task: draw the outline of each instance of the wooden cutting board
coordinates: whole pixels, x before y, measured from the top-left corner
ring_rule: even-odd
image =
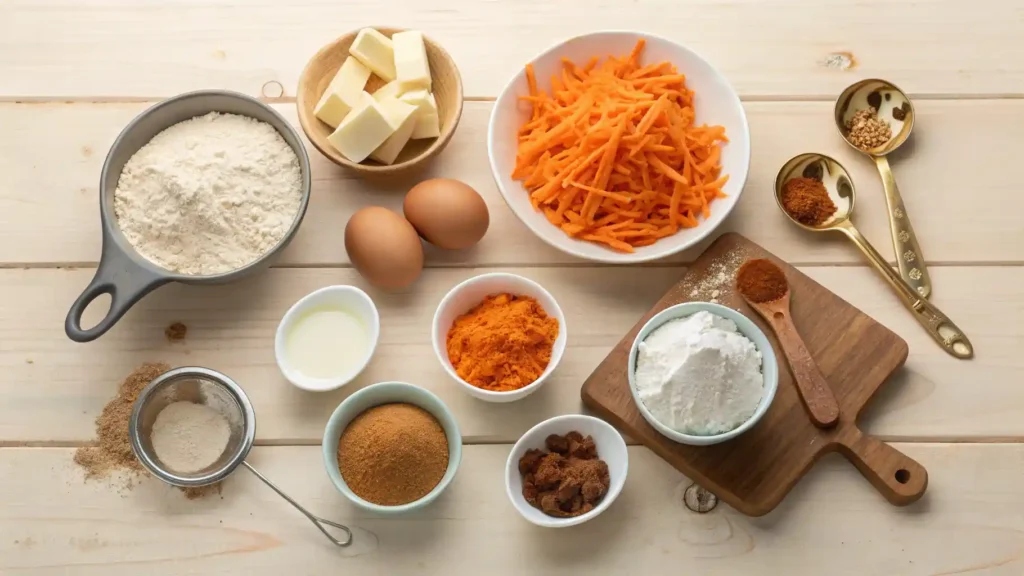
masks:
[[[927,472],[921,465],[883,442],[861,432],[855,423],[860,412],[891,374],[905,363],[909,348],[904,340],[828,290],[746,238],[730,233],[719,237],[689,269],[683,278],[635,325],[584,383],[581,393],[585,404],[625,433],[639,441],[689,477],[741,512],[755,517],[773,510],[821,455],[838,450],[893,504],[905,505],[920,499],[927,487]],[[732,441],[709,447],[686,446],[665,438],[645,421],[634,404],[627,382],[626,363],[634,338],[646,321],[665,308],[686,301],[709,301],[713,295],[720,303],[740,311],[764,330],[777,354],[779,366],[779,388],[770,409],[755,427]],[[736,268],[749,258],[769,258],[785,270],[792,293],[792,319],[837,397],[841,412],[838,426],[829,430],[815,428],[801,403],[786,360],[771,329],[733,289]]]

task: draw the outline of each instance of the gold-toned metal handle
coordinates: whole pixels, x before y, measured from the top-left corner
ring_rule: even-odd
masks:
[[[894,250],[900,274],[904,281],[923,298],[929,298],[932,290],[930,278],[918,240],[911,224],[909,216],[887,159],[883,155],[874,158],[878,170],[881,176],[887,204]]]
[[[949,354],[960,359],[968,359],[973,357],[974,353],[973,347],[966,335],[953,322],[948,316],[927,300],[918,295],[889,265],[877,251],[850,222],[846,221],[837,228],[842,231],[851,239],[889,283],[900,297],[904,304],[935,341]]]

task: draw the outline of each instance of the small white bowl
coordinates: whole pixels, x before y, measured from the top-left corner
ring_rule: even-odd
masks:
[[[275,339],[275,355],[277,364],[281,372],[287,380],[300,389],[317,392],[334,390],[347,384],[353,380],[365,369],[373,355],[379,338],[380,324],[378,311],[371,298],[359,288],[345,285],[335,285],[319,289],[307,295],[295,303],[284,315],[277,328]],[[355,370],[335,377],[323,379],[304,376],[290,365],[285,350],[285,338],[293,323],[305,312],[313,308],[327,305],[337,307],[347,311],[359,318],[367,327],[369,343],[365,357]]]
[[[521,276],[505,273],[488,273],[471,278],[454,287],[441,301],[434,316],[432,334],[433,345],[437,358],[449,376],[457,382],[471,395],[481,400],[499,403],[510,402],[524,398],[538,389],[554,371],[561,359],[566,346],[567,330],[565,319],[562,311],[551,294],[537,283]],[[447,334],[456,319],[483,301],[486,297],[501,293],[507,293],[535,298],[549,316],[556,319],[559,325],[559,332],[554,344],[549,364],[539,378],[530,384],[517,390],[502,392],[486,390],[476,387],[459,377],[447,354]]]
[[[528,521],[538,526],[557,528],[578,525],[596,517],[609,507],[622,490],[628,471],[628,455],[626,443],[619,432],[605,421],[590,416],[570,414],[554,417],[538,424],[525,433],[513,447],[506,464],[506,492],[516,510]],[[545,440],[551,434],[563,435],[574,430],[585,436],[592,436],[600,459],[605,461],[609,467],[610,483],[608,492],[597,506],[589,512],[572,518],[559,518],[548,515],[528,503],[522,495],[522,478],[518,466],[520,458],[530,449],[540,449],[546,451]]]
[[[433,393],[417,386],[402,382],[383,382],[370,385],[354,393],[340,403],[327,422],[322,443],[322,455],[327,473],[335,488],[357,506],[367,511],[383,515],[398,515],[421,509],[435,500],[450,484],[460,466],[462,451],[462,440],[456,420],[447,406]],[[425,496],[408,504],[390,506],[374,504],[356,495],[347,485],[339,470],[338,459],[338,447],[341,435],[352,420],[361,413],[373,407],[390,403],[408,403],[424,409],[436,418],[444,430],[447,439],[449,454],[447,470],[437,485]]]
[[[655,315],[643,326],[633,343],[629,354],[627,370],[629,386],[633,399],[644,419],[661,434],[676,442],[689,445],[704,446],[718,444],[735,438],[753,427],[767,412],[775,396],[778,386],[778,363],[773,349],[765,334],[748,318],[735,310],[718,304],[699,302],[686,302],[668,308]],[[733,430],[721,434],[705,436],[685,434],[674,430],[663,424],[654,417],[639,397],[636,389],[635,376],[639,344],[646,339],[649,334],[670,320],[687,317],[699,311],[706,311],[731,320],[735,322],[740,333],[752,341],[762,356],[762,372],[764,379],[764,391],[760,403],[752,416],[745,422]]]
[[[550,94],[550,78],[563,69],[562,59],[567,58],[577,63],[584,63],[592,57],[627,56],[641,38],[647,40],[641,64],[671,61],[686,78],[687,87],[695,92],[696,124],[724,125],[729,142],[723,145],[721,156],[722,173],[730,176],[723,190],[727,197],[714,200],[709,219],[701,219],[698,227],[682,230],[651,245],[638,248],[632,253],[624,253],[568,236],[531,205],[528,193],[520,182],[511,178],[516,159],[518,129],[530,116],[530,106],[518,98],[528,95],[528,86],[524,70],[520,70],[503,89],[492,108],[487,135],[488,156],[493,177],[504,199],[513,212],[535,235],[548,244],[568,254],[593,261],[624,264],[650,261],[677,253],[696,244],[708,236],[725,220],[736,205],[746,182],[750,161],[750,132],[744,109],[736,93],[724,76],[696,53],[673,41],[649,34],[631,31],[604,31],[573,37],[545,51],[532,61],[539,86]]]

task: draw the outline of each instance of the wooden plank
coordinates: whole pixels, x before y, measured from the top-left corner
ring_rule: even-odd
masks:
[[[174,365],[195,364],[221,370],[235,378],[249,392],[259,417],[258,440],[264,443],[319,443],[327,416],[352,388],[383,380],[408,380],[437,392],[453,411],[468,442],[512,442],[540,419],[581,410],[579,387],[614,345],[682,274],[682,269],[669,267],[631,268],[561,268],[506,269],[535,279],[551,291],[565,312],[570,344],[559,368],[541,390],[521,402],[502,406],[475,401],[457,387],[441,369],[430,343],[430,325],[437,303],[452,285],[481,271],[472,269],[431,269],[406,293],[387,295],[369,288],[352,269],[275,269],[239,284],[214,287],[166,286],[143,300],[109,333],[91,344],[74,344],[61,331],[67,308],[91,277],[93,270],[11,269],[0,271],[0,442],[81,442],[93,438],[93,420],[126,374],[145,360],[164,360]],[[1024,437],[1019,407],[1024,404],[1023,334],[1024,308],[1019,289],[1024,282],[1024,267],[934,267],[935,301],[965,330],[977,348],[977,359],[959,362],[941,351],[909,316],[881,279],[866,267],[826,267],[800,269],[906,339],[911,349],[908,362],[865,413],[864,431],[889,438],[947,439]],[[273,335],[280,318],[293,302],[314,289],[334,283],[351,283],[367,289],[381,310],[382,334],[375,360],[350,390],[317,395],[296,390],[280,376],[273,359]],[[162,331],[173,321],[182,321],[190,328],[185,343],[168,344]]]
[[[647,0],[627,6],[613,0],[478,2],[471,0],[401,1],[390,3],[385,15],[376,1],[272,0],[256,3],[237,0],[210,2],[167,0],[140,3],[122,0],[8,0],[0,6],[0,67],[5,73],[0,96],[80,96],[85,97],[166,96],[193,89],[217,87],[258,95],[266,82],[280,82],[291,95],[303,66],[319,47],[350,30],[369,24],[419,28],[438,40],[458,61],[468,97],[494,97],[521,66],[547,47],[573,36],[601,29],[638,29],[680,41],[715,64],[744,96],[833,97],[856,77],[888,78],[915,94],[1003,94],[1024,92],[1024,45],[1017,41],[1021,16],[1014,1],[980,0],[966,10],[955,0],[879,4],[862,0],[725,2],[701,0]],[[855,64],[850,68],[829,59],[847,52]]]
[[[1005,167],[1015,165],[1016,151],[1024,148],[1024,133],[1017,129],[1024,120],[1024,101],[926,101],[919,104],[917,127],[909,152],[892,160],[927,259],[932,262],[1024,262],[1024,230],[1016,216],[1023,206],[1015,179],[1005,177]],[[101,251],[96,187],[105,153],[122,127],[148,104],[0,104],[0,173],[6,175],[0,187],[0,263],[94,263]],[[855,220],[886,256],[892,253],[887,217],[879,179],[871,163],[845,145],[831,123],[831,105],[824,103],[754,103],[747,103],[753,146],[751,173],[741,203],[723,228],[738,231],[794,264],[862,262],[858,252],[839,236],[810,234],[794,227],[778,210],[771,190],[777,170],[794,154],[814,150],[836,155],[849,168],[859,190]],[[491,211],[491,229],[474,250],[455,252],[429,251],[429,265],[519,265],[580,262],[547,246],[527,231],[506,206],[492,180],[486,155],[486,126],[491,104],[469,101],[456,136],[428,175],[461,178],[482,193]],[[313,201],[298,236],[278,262],[282,265],[347,264],[341,232],[350,215],[360,207],[377,203],[400,210],[402,195],[412,183],[370,185],[332,165],[310,146],[314,177]],[[963,195],[984,195],[985,210],[965,210]],[[959,166],[972,166],[970,182],[959,179]],[[294,105],[282,104],[276,107],[294,121]],[[986,146],[962,146],[954,143],[984,138]],[[693,260],[700,249],[681,254],[675,261]]]
[[[554,532],[528,524],[511,507],[502,484],[509,445],[467,446],[460,470],[447,492],[428,509],[406,517],[380,518],[358,512],[332,487],[324,472],[319,447],[256,447],[250,462],[313,512],[355,526],[358,539],[351,549],[335,550],[301,515],[244,470],[225,482],[223,497],[193,502],[154,480],[146,480],[130,492],[119,494],[103,484],[83,482],[68,449],[0,449],[0,571],[5,574],[126,576],[198,573],[230,575],[439,574],[659,574],[685,566],[690,573],[706,575],[835,575],[896,574],[911,576],[963,574],[1017,575],[1024,571],[1024,516],[1018,513],[1024,503],[1018,480],[1024,473],[1024,447],[1017,445],[944,445],[902,444],[898,447],[934,471],[927,497],[904,510],[885,503],[846,461],[827,456],[772,515],[750,520],[723,504],[703,516],[685,509],[681,495],[690,482],[643,447],[629,448],[630,473],[621,496],[602,516],[576,528]]]

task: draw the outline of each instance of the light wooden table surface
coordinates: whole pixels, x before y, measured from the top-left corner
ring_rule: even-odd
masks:
[[[748,574],[921,575],[1024,574],[1024,235],[1021,179],[1013,174],[1024,148],[1024,8],[1013,0],[960,1],[776,0],[341,0],[0,0],[0,574],[576,574]],[[911,357],[864,416],[864,426],[927,466],[932,481],[924,500],[904,510],[890,506],[840,457],[825,458],[770,516],[750,520],[724,505],[703,516],[686,510],[680,494],[691,482],[642,447],[633,447],[626,490],[606,514],[582,527],[555,532],[534,528],[518,516],[505,496],[502,471],[511,444],[531,425],[552,415],[580,411],[579,386],[610,348],[678,277],[697,251],[628,272],[570,259],[536,240],[508,211],[491,180],[483,144],[491,102],[506,79],[535,53],[570,35],[604,28],[640,29],[679,40],[714,62],[740,91],[751,125],[754,157],[744,197],[725,229],[740,230],[906,338]],[[371,203],[399,207],[404,188],[374,189],[331,165],[312,149],[315,193],[303,229],[273,270],[240,284],[214,288],[167,286],[143,300],[109,333],[93,344],[73,344],[61,330],[67,308],[93,274],[100,246],[96,183],[106,150],[125,123],[155,100],[197,88],[228,88],[259,96],[268,82],[285,87],[275,105],[294,121],[293,90],[302,66],[319,46],[352,28],[372,24],[420,28],[441,42],[459,62],[469,102],[454,141],[433,167],[433,174],[463,179],[481,192],[492,211],[491,231],[475,251],[430,255],[422,279],[404,294],[385,294],[368,287],[348,264],[340,234],[350,213]],[[444,497],[419,515],[385,520],[356,511],[328,483],[317,446],[327,416],[347,392],[311,396],[289,387],[274,366],[271,338],[280,316],[299,296],[333,282],[366,288],[380,306],[383,330],[377,356],[358,385],[386,379],[409,380],[437,392],[455,412],[467,440],[461,471]],[[83,479],[70,454],[93,437],[95,418],[128,371],[147,359],[207,366],[232,374],[250,393],[260,420],[252,462],[313,511],[360,527],[354,548],[336,551],[284,502],[246,473],[228,480],[222,499],[193,502],[151,479],[125,495]],[[977,359],[962,363],[940,352],[848,243],[801,233],[778,213],[769,190],[777,168],[793,154],[814,149],[846,162],[859,186],[857,220],[866,235],[891,256],[883,196],[872,165],[846,148],[831,124],[831,100],[846,85],[865,76],[892,79],[914,96],[919,115],[912,142],[893,164],[933,274],[935,302],[960,324],[977,347]],[[561,301],[573,332],[563,363],[550,383],[524,402],[501,406],[475,402],[448,381],[430,350],[429,323],[438,299],[452,285],[483,270],[509,270],[537,279]],[[189,325],[185,344],[168,344],[162,330],[173,320]],[[852,54],[853,67],[835,65],[839,53]]]

